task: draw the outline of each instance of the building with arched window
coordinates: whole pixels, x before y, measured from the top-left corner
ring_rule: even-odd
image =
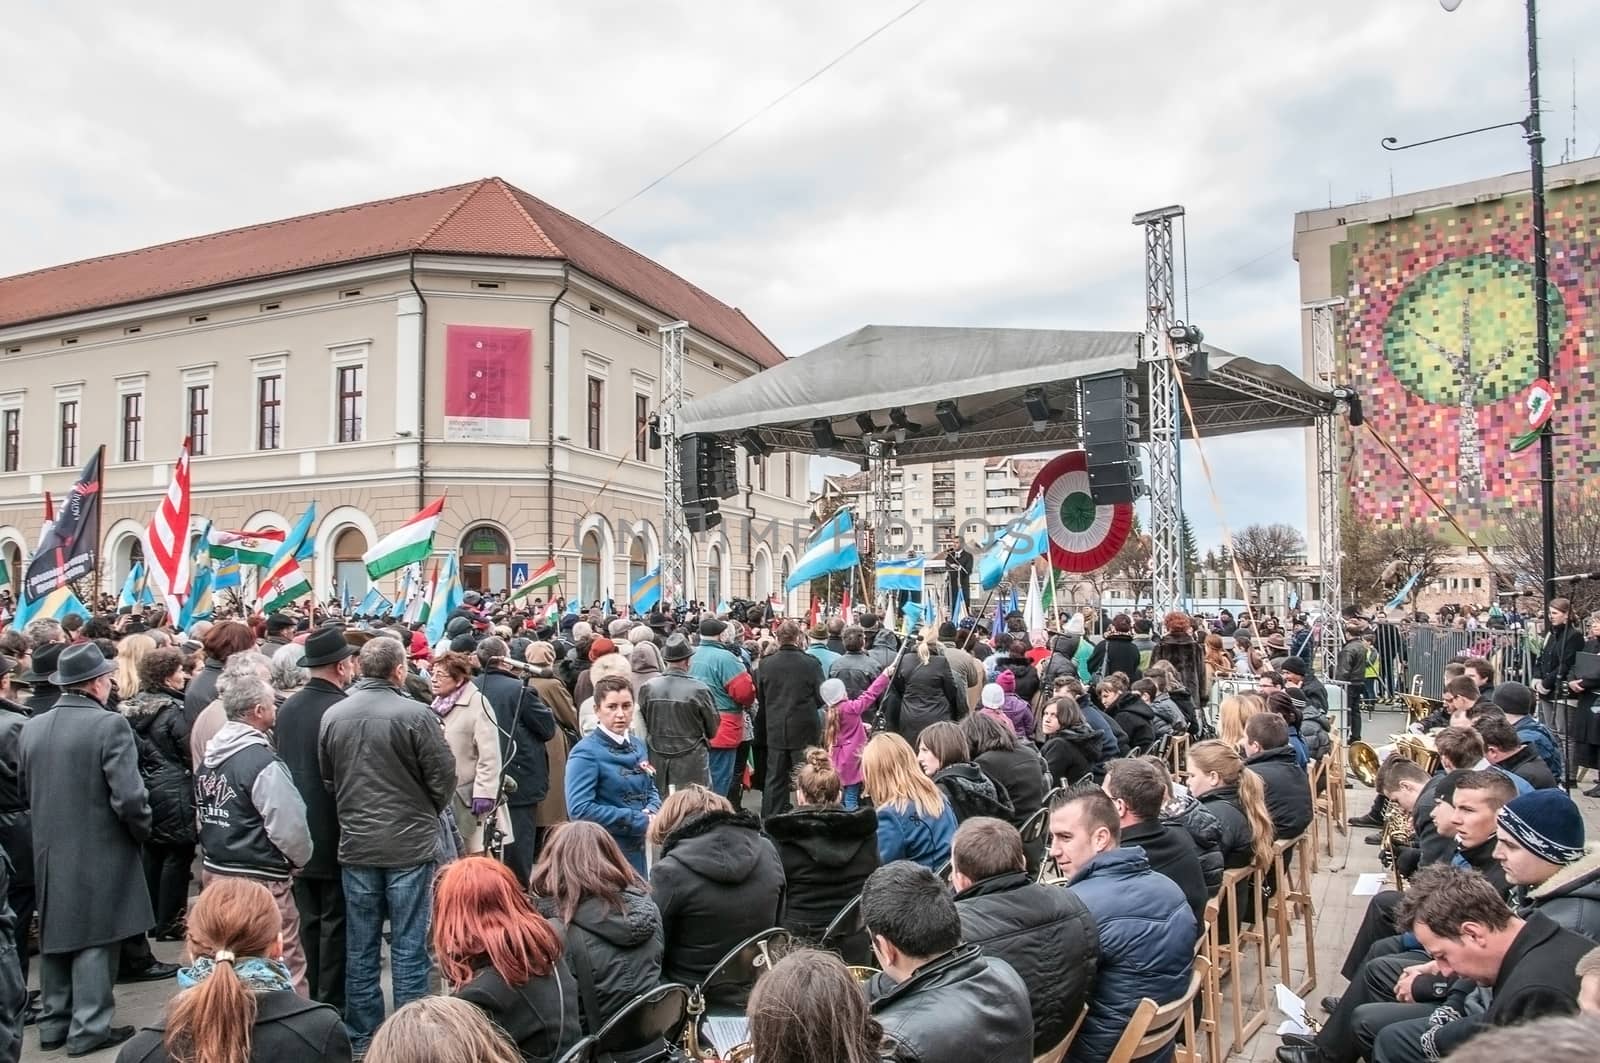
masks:
[[[102,586],[115,589],[136,557],[116,528],[144,528],[166,488],[182,436],[191,436],[192,513],[224,529],[244,529],[255,514],[271,511],[290,524],[314,501],[318,506],[312,579],[319,595],[367,590],[363,552],[441,494],[447,499],[434,550],[459,549],[462,583],[489,590],[508,589],[521,571],[555,557],[564,579],[556,594],[624,600],[628,585],[657,561],[662,527],[662,454],[648,448],[642,429],[661,399],[661,326],[687,321],[684,391],[700,398],[780,362],[784,356],[741,311],[522,190],[490,179],[0,278],[0,347],[11,368],[0,388],[0,410],[21,429],[0,463],[0,526],[16,529],[19,556],[37,538],[44,491],[64,497],[90,447],[107,443]],[[739,494],[722,502],[726,540],[708,571],[718,597],[750,594],[753,544],[746,521],[777,522],[787,540],[804,539],[808,481],[805,457],[740,460]],[[706,564],[706,537],[689,552],[691,574]],[[76,427],[70,454],[58,427],[68,415]],[[386,596],[397,592],[399,574],[378,581]]]

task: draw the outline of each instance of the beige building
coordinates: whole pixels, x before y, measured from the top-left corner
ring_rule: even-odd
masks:
[[[661,400],[660,326],[687,320],[686,399],[709,393],[780,362],[784,355],[740,311],[566,214],[494,177],[471,183],[0,278],[0,545],[15,582],[38,533],[45,490],[61,499],[96,446],[106,446],[102,588],[115,591],[141,551],[140,534],[169,482],[181,439],[191,437],[194,523],[241,529],[287,527],[314,501],[318,508],[311,578],[321,594],[347,583],[358,598],[368,586],[359,557],[371,544],[442,493],[448,499],[435,550],[460,549],[464,582],[488,590],[509,586],[514,565],[558,558],[567,595],[626,600],[629,581],[657,564],[661,543],[662,453],[648,448],[646,422]],[[791,530],[752,544],[749,519],[791,527],[807,515],[807,458],[780,455],[740,464],[741,493],[723,503],[724,526],[695,539],[688,575],[694,598],[771,594],[797,553]]]
[[[891,513],[910,529],[910,535],[894,534],[889,548],[895,551],[915,550],[924,554],[939,554],[969,520],[997,528],[1022,513],[1031,483],[1047,459],[1013,458],[989,459],[976,458],[909,466],[894,466],[891,471]],[[833,499],[841,499],[865,520],[872,512],[868,473],[824,477],[820,491],[812,498],[813,508],[833,504]],[[981,539],[980,528],[969,529],[968,539]]]

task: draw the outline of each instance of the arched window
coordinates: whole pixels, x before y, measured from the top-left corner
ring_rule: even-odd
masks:
[[[719,546],[713,545],[708,549],[707,562],[707,577],[705,602],[709,608],[716,608],[722,602],[721,551]]]
[[[333,543],[334,567],[334,592],[342,603],[347,596],[352,606],[360,602],[367,593],[369,582],[362,556],[370,548],[366,538],[359,528],[348,526],[339,532]]]
[[[752,578],[751,597],[760,600],[769,599],[772,593],[772,583],[771,560],[769,555],[764,551],[755,554]]]
[[[143,562],[143,543],[138,535],[126,534],[117,538],[110,548],[110,572],[115,591],[120,591],[134,565]]]
[[[20,583],[24,574],[22,564],[22,555],[19,545],[7,541],[0,552],[0,557],[4,558],[6,569],[9,575],[4,586],[13,592],[14,600],[19,594]]]
[[[782,560],[780,570],[781,576],[780,587],[786,588],[792,571],[790,559],[786,556]],[[792,597],[786,589],[777,591],[782,595],[781,601],[784,607],[781,611],[787,615],[787,607]]]
[[[580,606],[584,608],[601,597],[601,547],[599,535],[592,530],[583,534],[580,544],[579,587]]]
[[[509,590],[510,548],[507,539],[498,529],[486,524],[470,528],[461,540],[460,570],[463,588],[484,592],[496,592]]]
[[[636,534],[630,544],[628,566],[628,580],[630,588],[647,573],[649,567],[647,546],[643,534]]]

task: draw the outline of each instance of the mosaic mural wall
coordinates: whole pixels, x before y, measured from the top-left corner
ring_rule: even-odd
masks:
[[[1522,396],[1537,377],[1529,196],[1525,194],[1378,223],[1353,225],[1332,252],[1335,282],[1342,285],[1348,302],[1342,354],[1349,381],[1362,393],[1367,420],[1400,450],[1414,471],[1472,533],[1490,543],[1500,541],[1508,512],[1537,504],[1538,447],[1512,454],[1508,445],[1527,428]],[[1552,190],[1547,196],[1551,330],[1558,492],[1600,477],[1600,453],[1595,430],[1597,387],[1590,359],[1600,295],[1600,182]],[[1349,501],[1363,518],[1386,527],[1421,520],[1442,522],[1425,496],[1364,431],[1357,431]]]

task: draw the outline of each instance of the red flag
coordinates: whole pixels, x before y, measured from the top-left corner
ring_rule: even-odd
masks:
[[[818,620],[819,608],[819,603],[813,594],[811,601],[806,623],[808,628],[815,626]]]
[[[190,438],[184,437],[169,489],[148,525],[145,540],[145,558],[149,576],[155,590],[159,592],[171,615],[177,617],[183,599],[189,590],[190,572]]]
[[[848,624],[853,622],[851,589],[848,585],[844,588],[841,600],[841,611],[844,621]]]

